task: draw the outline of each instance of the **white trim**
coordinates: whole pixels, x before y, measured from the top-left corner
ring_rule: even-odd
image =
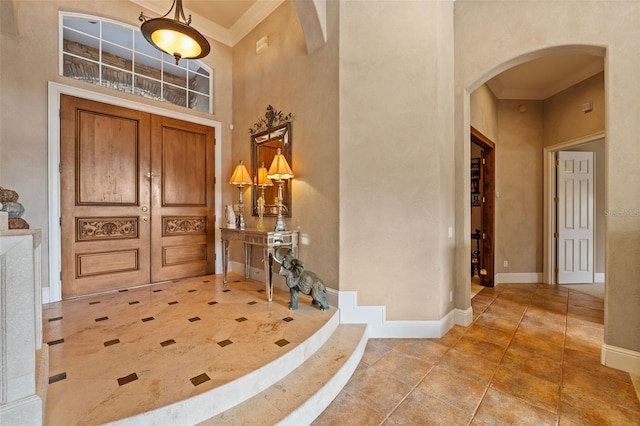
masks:
[[[465,310],[459,309],[458,308],[454,309],[454,324],[465,327],[470,326],[473,321],[473,309],[471,306]]]
[[[357,292],[351,291],[338,291],[338,305],[340,312],[340,323],[345,324],[368,324],[369,338],[439,338],[445,335],[453,326],[458,316],[468,320],[468,310],[457,314],[455,309],[449,312],[439,320],[424,320],[408,321],[402,320],[386,321],[386,306],[357,306]]]
[[[605,283],[605,273],[594,273],[594,283]]]
[[[44,287],[40,290],[42,290],[42,304],[46,304],[50,303],[50,287]]]
[[[543,274],[539,273],[531,272],[533,273],[499,273],[495,275],[495,284],[506,283],[537,283],[542,282],[542,278]]]
[[[61,301],[61,282],[60,278],[61,264],[61,241],[59,221],[61,212],[60,205],[60,121],[59,117],[60,105],[60,96],[63,94],[159,115],[215,128],[215,174],[214,197],[216,221],[214,225],[215,231],[215,252],[221,254],[220,232],[222,213],[221,173],[222,165],[222,123],[214,120],[138,102],[49,81],[48,86],[48,162],[49,202],[49,287],[47,298],[48,302]],[[215,266],[216,271],[222,271],[222,256],[218,255]]]
[[[548,284],[557,284],[556,275],[554,272],[556,253],[555,252],[555,240],[553,237],[556,227],[555,206],[553,201],[556,183],[555,176],[555,152],[585,143],[596,141],[600,139],[605,139],[605,132],[598,132],[582,137],[573,139],[548,146],[543,148],[543,166],[544,170],[543,183],[543,269],[541,281]]]
[[[606,344],[603,343],[601,350],[601,363],[606,366],[628,372],[636,375],[640,375],[640,352],[630,350]]]

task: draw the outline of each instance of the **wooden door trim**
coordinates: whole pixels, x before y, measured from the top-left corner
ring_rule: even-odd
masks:
[[[215,148],[215,206],[216,210],[215,241],[215,253],[221,253],[219,224],[222,213],[222,140],[223,136],[222,123],[215,120],[155,106],[63,84],[49,81],[48,86],[48,206],[49,213],[48,248],[49,252],[48,261],[48,270],[49,286],[42,289],[42,303],[48,303],[62,300],[61,273],[61,236],[59,223],[60,219],[60,175],[59,171],[60,157],[60,122],[59,115],[61,94],[113,105],[164,116],[215,128],[216,141]],[[222,271],[221,256],[216,256],[216,271]]]
[[[470,126],[471,142],[481,147],[485,153],[485,171],[489,171],[484,175],[483,184],[483,194],[485,198],[485,202],[483,208],[483,224],[485,229],[482,231],[487,234],[487,238],[483,240],[482,246],[483,246],[482,252],[486,259],[484,265],[487,272],[487,278],[483,278],[483,284],[492,287],[495,285],[495,144],[478,130]]]

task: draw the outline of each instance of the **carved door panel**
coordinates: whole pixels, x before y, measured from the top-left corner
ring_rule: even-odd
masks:
[[[214,130],[208,127],[154,115],[152,121],[152,217],[151,280],[155,282],[183,277],[214,273]]]
[[[149,114],[62,95],[61,100],[61,192],[62,296],[66,298],[149,282],[150,223],[143,221],[147,214],[143,211],[149,200],[149,185],[146,173],[149,169],[150,118]]]
[[[214,130],[205,126],[180,121],[114,106],[66,96],[61,96],[61,190],[62,296],[66,298],[166,280],[205,274],[214,272]]]

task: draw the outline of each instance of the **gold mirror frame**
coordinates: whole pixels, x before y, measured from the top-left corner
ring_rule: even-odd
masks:
[[[258,188],[256,180],[258,175],[258,169],[262,164],[268,170],[276,153],[279,148],[286,159],[290,167],[292,167],[292,152],[291,147],[292,143],[291,126],[291,122],[272,127],[267,128],[267,130],[257,133],[251,135],[252,153],[252,168],[251,173],[254,180],[252,187],[252,216],[258,216],[258,205],[257,201],[261,194],[262,188]],[[264,187],[264,216],[274,217],[278,215],[278,205],[277,201],[278,193],[277,183],[273,182],[273,186]],[[283,210],[282,215],[286,217],[291,217],[291,179],[284,182],[283,191]]]

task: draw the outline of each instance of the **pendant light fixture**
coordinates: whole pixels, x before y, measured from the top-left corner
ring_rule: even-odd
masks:
[[[172,6],[166,14],[161,17],[152,19],[146,16],[142,11],[138,19],[142,22],[141,31],[146,40],[152,45],[158,49],[166,53],[175,57],[176,65],[178,64],[180,59],[196,59],[204,57],[208,55],[210,51],[210,47],[209,43],[204,36],[191,26],[191,15],[186,19],[182,5],[182,0],[173,0]],[[175,7],[174,19],[166,18],[174,8]]]

